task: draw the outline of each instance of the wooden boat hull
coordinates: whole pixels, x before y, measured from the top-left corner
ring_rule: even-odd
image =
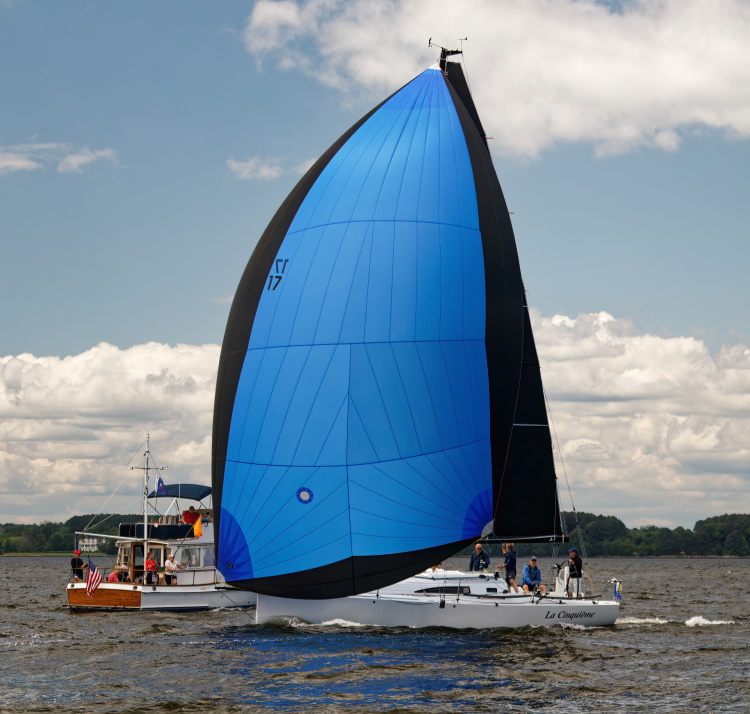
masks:
[[[234,589],[226,586],[213,584],[207,585],[173,586],[108,583],[101,583],[90,598],[86,593],[85,583],[69,583],[67,589],[68,604],[71,610],[78,611],[127,610],[184,611],[242,607],[250,607],[256,605],[256,594]]]
[[[282,623],[292,618],[315,624],[343,621],[376,626],[421,628],[426,627],[471,628],[514,628],[532,625],[539,626],[563,625],[600,626],[614,625],[619,611],[619,602],[562,599],[516,602],[496,598],[446,597],[441,607],[441,598],[437,596],[410,595],[378,597],[371,593],[344,598],[323,600],[301,600],[259,595],[256,617],[257,624]]]

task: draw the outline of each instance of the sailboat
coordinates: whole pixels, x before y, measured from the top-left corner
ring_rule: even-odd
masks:
[[[315,623],[344,615],[358,622],[389,625],[509,626],[498,622],[501,599],[484,586],[481,599],[457,585],[450,608],[445,595],[413,584],[412,577],[489,534],[501,540],[559,542],[565,541],[542,385],[511,221],[461,64],[448,59],[461,52],[441,48],[440,60],[368,113],[329,148],[289,194],[258,242],[236,291],[221,351],[215,404],[212,473],[218,568],[229,585],[258,593],[258,622],[290,615]],[[618,604],[586,599],[586,608],[598,608],[590,624],[613,623]],[[556,601],[549,622],[562,606],[573,612],[584,603]],[[525,597],[524,608],[538,610],[539,598]],[[524,624],[546,620],[526,613]],[[456,617],[471,602],[473,614]]]

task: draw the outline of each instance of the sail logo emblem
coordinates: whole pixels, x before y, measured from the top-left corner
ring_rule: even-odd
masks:
[[[288,259],[277,258],[275,261],[275,275],[273,272],[269,275],[266,290],[276,290],[283,277],[286,268],[289,261]]]
[[[296,491],[296,496],[299,501],[304,504],[308,504],[312,502],[313,498],[313,493],[309,488],[303,487]]]

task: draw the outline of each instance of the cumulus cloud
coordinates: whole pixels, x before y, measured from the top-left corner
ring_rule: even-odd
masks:
[[[81,173],[84,166],[100,159],[104,159],[116,165],[117,157],[117,153],[111,149],[106,149],[93,151],[85,147],[75,153],[70,154],[64,157],[59,163],[57,168],[58,172],[65,173]]]
[[[669,151],[677,148],[683,136],[700,129],[720,130],[733,137],[750,137],[750,5],[744,0],[635,0],[611,4],[587,0],[473,0],[446,6],[433,0],[393,0],[384,4],[360,0],[259,0],[252,9],[244,34],[246,49],[260,61],[274,61],[279,67],[305,72],[325,84],[347,92],[369,90],[378,96],[393,90],[436,60],[436,50],[426,48],[429,35],[440,44],[455,46],[459,37],[467,37],[465,63],[483,123],[498,151],[533,157],[556,142],[593,142],[599,155],[620,153],[642,145]]]
[[[239,161],[233,158],[227,159],[227,165],[235,177],[240,180],[246,180],[269,181],[277,178],[282,175],[283,170],[276,159],[262,159],[259,157],[252,157],[244,161]]]
[[[149,343],[124,350],[103,343],[81,354],[68,357],[38,357],[28,354],[0,358],[0,489],[4,494],[1,521],[65,518],[77,513],[97,511],[124,477],[131,473],[114,505],[122,512],[138,511],[139,475],[126,467],[147,432],[151,434],[152,451],[160,464],[169,465],[164,481],[209,483],[212,408],[219,349],[216,345],[192,346]]]
[[[557,440],[556,452],[564,506],[568,508],[564,477],[569,479],[578,509],[616,515],[632,526],[654,523],[691,526],[697,519],[717,514],[750,510],[750,445],[750,348],[742,344],[726,346],[713,355],[699,338],[667,338],[638,333],[630,323],[605,313],[549,317],[531,313]],[[0,357],[0,490],[5,494],[0,521],[38,521],[97,511],[128,472],[127,465],[148,431],[159,465],[169,465],[164,481],[209,483],[212,413],[219,346],[146,344],[124,350],[103,343],[81,354],[64,358],[23,355]],[[121,500],[111,502],[124,513],[138,507],[139,475],[127,478]]]
[[[42,167],[40,163],[23,154],[11,152],[0,152],[0,175],[8,174],[19,171],[29,171]]]
[[[745,435],[750,427],[750,349],[743,345],[725,346],[713,356],[701,340],[687,337],[666,338],[637,333],[630,323],[602,312],[570,318],[564,316],[542,317],[534,313],[533,320],[545,383],[560,444],[560,453],[581,509],[616,513],[630,525],[642,525],[666,519],[684,525],[707,515],[750,510],[750,448]]]
[[[64,143],[48,143],[19,144],[6,147],[0,147],[0,175],[46,168],[55,164],[59,173],[82,173],[83,167],[99,159],[105,159],[116,166],[118,156],[116,151],[112,149],[91,150],[87,147],[75,148],[70,144]]]
[[[271,181],[283,175],[294,174],[304,174],[316,161],[312,159],[293,165],[287,165],[287,162],[281,159],[265,159],[258,157],[251,157],[244,161],[240,161],[233,158],[227,159],[227,164],[234,177],[240,180]]]

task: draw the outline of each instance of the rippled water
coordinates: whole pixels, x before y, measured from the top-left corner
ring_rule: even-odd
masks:
[[[166,711],[485,712],[737,712],[750,710],[750,560],[592,559],[595,581],[619,576],[624,582],[624,606],[615,627],[582,629],[579,625],[480,631],[385,629],[344,625],[272,627],[255,625],[253,611],[215,611],[204,613],[68,613],[64,589],[68,563],[66,558],[0,557],[2,596],[0,604],[0,711],[125,712]],[[704,586],[713,581],[721,585],[710,590]]]

